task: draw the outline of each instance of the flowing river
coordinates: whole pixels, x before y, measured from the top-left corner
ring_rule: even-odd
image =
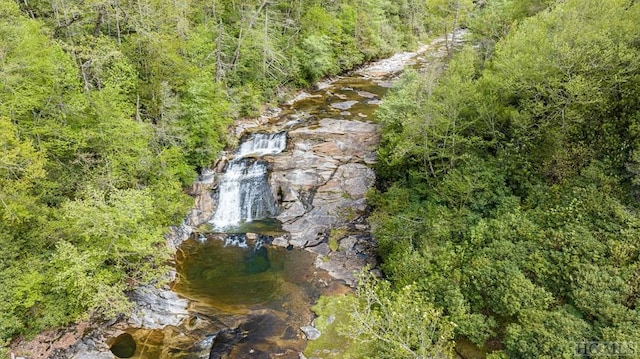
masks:
[[[170,292],[143,288],[133,295],[139,310],[106,341],[112,354],[119,358],[297,358],[305,348],[307,337],[300,328],[311,325],[313,317],[310,307],[320,296],[347,292],[355,280],[358,271],[366,265],[376,265],[372,250],[374,246],[366,220],[366,191],[374,185],[375,176],[370,167],[375,161],[375,151],[379,138],[379,127],[372,122],[374,113],[397,74],[408,66],[437,71],[439,60],[446,55],[445,41],[441,38],[415,52],[403,53],[317,85],[313,91],[303,92],[282,107],[256,119],[239,121],[234,130],[240,142],[236,149],[227,153],[212,169],[204,172],[192,190],[197,206],[167,242],[176,249],[176,275]]]

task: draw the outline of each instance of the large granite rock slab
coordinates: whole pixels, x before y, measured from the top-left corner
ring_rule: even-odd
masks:
[[[298,247],[308,247],[317,245],[325,240],[328,233],[332,227],[345,222],[345,212],[363,214],[366,209],[365,194],[375,184],[375,173],[368,165],[375,156],[375,150],[379,140],[379,126],[373,123],[350,120],[340,120],[325,118],[311,125],[299,127],[289,132],[291,151],[273,158],[270,182],[272,186],[272,192],[280,195],[281,212],[277,218],[283,222],[283,229],[290,233],[288,244]]]

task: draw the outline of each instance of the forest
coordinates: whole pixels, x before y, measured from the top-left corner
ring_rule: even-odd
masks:
[[[406,72],[376,115],[384,130],[377,169],[381,184],[368,196],[376,208],[371,220],[379,248],[385,280],[365,279],[356,298],[344,298],[321,304],[321,309],[332,304],[357,309],[339,333],[358,342],[351,357],[416,358],[457,351],[471,344],[488,358],[575,358],[578,342],[620,343],[618,353],[601,352],[602,356],[637,357],[640,337],[640,131],[640,3],[624,0],[570,0],[562,1],[492,1],[465,22],[474,39],[452,59],[442,76]]]
[[[139,284],[162,283],[171,262],[163,237],[170,225],[180,222],[193,201],[183,190],[234,141],[226,131],[235,119],[259,115],[265,104],[276,104],[297,88],[418,44],[462,26],[471,34],[466,47],[452,54],[447,68],[422,73],[407,71],[386,97],[376,116],[383,129],[377,164],[378,186],[367,196],[374,209],[369,220],[377,240],[383,278],[364,277],[354,296],[321,298],[318,307],[342,308],[345,314],[335,334],[349,342],[344,357],[413,358],[452,354],[466,343],[488,358],[572,358],[576,342],[640,343],[640,93],[640,4],[634,0],[244,0],[126,0],[0,0],[0,286],[0,351],[12,339],[86,319],[110,318],[129,309],[126,292]]]
[[[226,129],[234,119],[259,114],[264,103],[276,103],[294,89],[404,48],[412,48],[434,31],[445,32],[444,20],[454,19],[455,4],[444,1],[428,5],[420,1],[387,1],[355,0],[335,2],[286,0],[252,1],[213,0],[137,1],[102,0],[92,1],[58,0],[0,1],[0,253],[0,346],[18,335],[28,335],[86,318],[109,318],[128,310],[127,290],[141,284],[162,282],[171,262],[163,237],[170,225],[180,223],[194,201],[182,190],[196,178],[198,170],[211,164],[221,149],[233,142]]]

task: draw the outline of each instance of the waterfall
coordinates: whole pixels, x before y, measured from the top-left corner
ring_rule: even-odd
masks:
[[[211,222],[218,229],[225,229],[236,226],[245,222],[273,217],[278,214],[278,209],[268,182],[268,167],[266,162],[245,157],[252,156],[273,155],[282,152],[286,146],[286,132],[277,133],[256,133],[244,139],[236,152],[236,158],[230,162],[228,168],[221,178],[219,188],[218,207]]]
[[[219,198],[218,207],[211,222],[217,228],[222,229],[238,225],[243,222],[249,222],[258,219],[263,219],[277,215],[277,207],[267,180],[267,162],[240,158],[231,162],[227,171],[222,177],[219,187]]]
[[[286,132],[279,132],[277,133],[255,133],[249,136],[249,138],[245,139],[236,151],[236,157],[258,156],[271,155],[277,154],[283,151],[286,146]]]

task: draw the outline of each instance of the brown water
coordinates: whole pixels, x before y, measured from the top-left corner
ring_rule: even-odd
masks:
[[[341,77],[331,83],[330,87],[313,91],[308,94],[311,96],[288,106],[285,106],[279,118],[274,119],[274,122],[281,122],[287,115],[304,113],[319,118],[329,118],[351,120],[373,120],[373,115],[379,104],[381,99],[388,90],[388,88],[371,80],[360,77]],[[349,108],[345,108],[350,104]]]
[[[246,247],[228,243],[212,236],[202,242],[191,239],[183,244],[177,258],[177,270],[180,275],[174,287],[176,292],[196,303],[200,313],[218,316],[232,313],[250,318],[240,326],[246,335],[231,351],[230,357],[268,357],[276,354],[280,357],[298,358],[298,353],[304,349],[305,343],[299,327],[306,325],[313,319],[308,306],[321,294],[341,286],[337,283],[329,284],[331,281],[327,274],[315,269],[313,262],[316,256],[306,251],[296,249],[288,250],[284,248],[260,245],[258,241],[247,240]]]
[[[222,234],[210,234],[205,236],[193,236],[182,244],[176,255],[177,278],[172,289],[182,297],[189,299],[191,318],[178,328],[170,326],[156,330],[136,329],[125,330],[135,340],[136,348],[127,347],[128,341],[122,341],[123,352],[134,351],[134,359],[179,359],[212,358],[298,358],[298,353],[304,350],[306,342],[303,334],[299,328],[308,324],[314,319],[309,307],[322,294],[340,293],[348,290],[344,285],[332,279],[326,272],[316,269],[314,265],[315,255],[303,250],[282,248],[259,243],[268,242],[268,236],[251,241],[235,235],[225,240]],[[214,345],[213,338],[217,334],[219,341]],[[223,331],[232,328],[230,332]]]

